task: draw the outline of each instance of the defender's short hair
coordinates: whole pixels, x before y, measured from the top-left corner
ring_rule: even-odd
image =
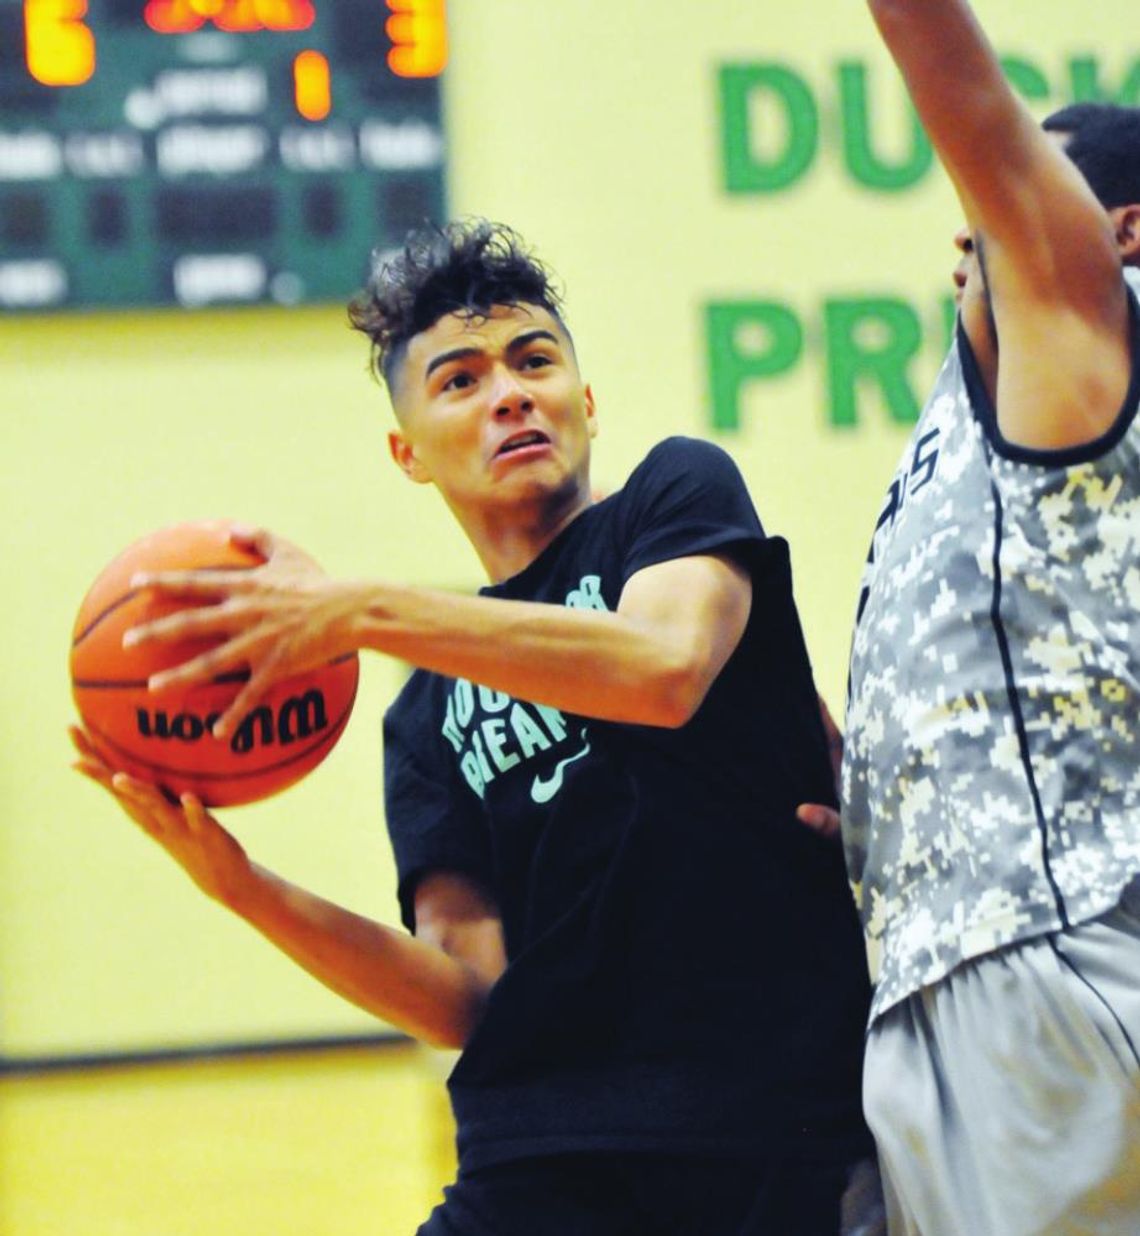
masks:
[[[1083,102],[1067,106],[1049,115],[1042,124],[1046,131],[1070,135],[1065,147],[1067,154],[1085,177],[1104,209],[1140,203],[1140,109],[1107,103]]]
[[[371,340],[371,368],[390,387],[411,338],[427,329],[446,314],[457,313],[476,318],[488,316],[494,306],[528,304],[544,307],[562,324],[560,292],[555,289],[552,274],[527,248],[521,238],[508,226],[477,218],[414,231],[408,235],[401,251],[375,263],[367,286],[349,303],[349,322]]]

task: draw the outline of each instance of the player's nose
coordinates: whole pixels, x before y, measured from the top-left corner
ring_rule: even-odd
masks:
[[[496,417],[501,418],[521,412],[529,411],[533,406],[533,401],[515,371],[508,366],[497,366],[493,374],[489,393],[492,408]]]

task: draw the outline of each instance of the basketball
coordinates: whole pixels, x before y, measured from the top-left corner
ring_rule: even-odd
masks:
[[[227,522],[205,521],[181,524],[155,532],[130,545],[99,574],[80,605],[73,629],[70,664],[73,699],[92,740],[107,766],[155,784],[174,796],[191,791],[209,807],[232,806],[264,799],[295,783],[327,757],[347,725],[356,693],[359,667],[355,653],[275,684],[226,739],[215,739],[211,730],[249,676],[245,671],[221,673],[211,682],[151,692],[146,685],[150,675],[185,662],[221,642],[215,638],[146,643],[124,650],[121,639],[128,629],[181,610],[187,602],[159,597],[153,590],[130,587],[136,572],[196,569],[246,570],[262,564],[261,556],[231,542]]]

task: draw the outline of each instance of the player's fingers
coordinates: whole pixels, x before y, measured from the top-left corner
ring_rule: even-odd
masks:
[[[108,790],[112,790],[112,774],[102,763],[86,759],[79,759],[71,762],[70,767],[93,782]]]
[[[113,773],[109,787],[124,810],[148,835],[161,842],[167,831],[169,810],[163,811],[161,807],[161,794],[154,788],[124,773]]]
[[[840,836],[841,822],[839,813],[832,808],[819,804],[804,804],[797,808],[796,815],[800,821],[825,837],[834,838]]]
[[[280,651],[274,651],[267,656],[251,675],[224,713],[215,724],[212,733],[216,739],[223,740],[230,736],[248,713],[252,712],[262,697],[273,683],[283,658]]]
[[[216,679],[221,675],[247,668],[253,651],[262,638],[257,632],[248,632],[173,668],[157,672],[148,678],[148,689],[157,692],[172,687],[189,685]]]
[[[323,574],[323,570],[315,560],[297,546],[276,536],[262,527],[234,526],[231,530],[231,538],[235,543],[256,553],[264,559],[267,566],[271,568],[274,576],[300,574],[307,575],[313,573]]]
[[[179,799],[189,831],[195,835],[200,835],[208,823],[206,811],[200,799],[194,794],[190,792],[184,792]]]
[[[116,793],[123,797],[139,802],[147,801],[149,797],[148,791],[150,788],[144,783],[126,773],[117,772],[112,775],[112,785]]]
[[[137,590],[149,589],[172,598],[193,599],[211,598],[220,599],[233,593],[245,591],[252,585],[250,578],[251,572],[243,569],[229,570],[189,569],[179,571],[137,572],[131,577],[130,586]]]
[[[111,784],[114,792],[121,798],[154,815],[157,821],[162,822],[172,813],[172,803],[158,787],[121,772],[117,772],[112,775]]]
[[[129,648],[152,641],[173,641],[231,634],[257,610],[247,601],[230,600],[212,605],[189,608],[127,629],[122,638],[122,647]]]
[[[81,757],[102,762],[101,757],[95,748],[86,732],[81,726],[73,724],[68,726],[68,734],[75,749]]]
[[[86,732],[79,726],[74,725],[69,727],[69,733],[78,758],[71,766],[82,772],[109,790],[111,789],[111,779],[114,771],[108,764],[100,751],[94,746]]]
[[[237,546],[254,552],[267,561],[273,556],[278,547],[278,542],[271,532],[261,527],[244,524],[235,524],[230,527],[230,541]]]

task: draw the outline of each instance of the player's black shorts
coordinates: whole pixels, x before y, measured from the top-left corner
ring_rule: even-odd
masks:
[[[851,1167],[762,1160],[705,1159],[644,1153],[572,1154],[519,1160],[459,1174],[457,1182],[445,1190],[445,1200],[419,1229],[418,1236],[839,1236],[841,1200],[851,1177]]]

